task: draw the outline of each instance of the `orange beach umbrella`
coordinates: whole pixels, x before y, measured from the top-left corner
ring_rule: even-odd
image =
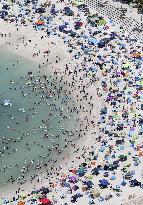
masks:
[[[25,202],[23,201],[19,201],[17,205],[25,205]]]
[[[44,25],[44,21],[40,20],[38,20],[37,22],[36,20],[36,25]]]
[[[141,53],[137,52],[135,53],[134,54],[133,52],[132,57],[138,58],[141,57]]]

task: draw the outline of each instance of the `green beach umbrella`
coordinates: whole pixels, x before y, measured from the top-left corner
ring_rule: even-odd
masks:
[[[130,64],[128,63],[124,63],[122,66],[123,71],[124,70],[128,70],[130,68]]]
[[[107,23],[106,20],[102,19],[100,20],[99,20],[98,24],[99,26],[104,25]]]
[[[93,175],[91,175],[87,176],[88,179],[91,180],[93,179]]]

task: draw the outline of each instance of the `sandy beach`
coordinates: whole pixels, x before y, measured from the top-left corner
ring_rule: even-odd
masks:
[[[90,25],[93,21],[91,17],[93,13],[88,16],[83,12],[79,11],[77,6],[72,6],[71,2],[61,1],[59,2],[53,1],[46,10],[50,12],[53,8],[54,11],[45,15],[49,16],[53,16],[50,26],[39,29],[35,24],[36,20],[43,17],[44,14],[39,15],[31,10],[30,14],[24,16],[25,24],[21,24],[20,20],[13,21],[0,19],[0,48],[4,47],[13,53],[39,65],[48,75],[55,76],[67,85],[72,94],[73,99],[79,103],[79,107],[76,109],[82,130],[75,138],[74,141],[70,141],[65,149],[59,156],[59,161],[55,162],[49,162],[47,172],[45,174],[45,168],[41,167],[36,173],[40,177],[35,179],[31,183],[30,178],[26,178],[26,182],[22,184],[13,183],[8,185],[5,190],[0,191],[0,198],[11,198],[22,193],[29,196],[23,198],[25,205],[32,204],[30,200],[32,190],[40,190],[41,187],[49,187],[46,197],[52,201],[52,204],[64,205],[79,204],[106,204],[112,205],[116,204],[121,205],[140,203],[142,195],[143,180],[142,177],[142,164],[143,160],[142,156],[142,135],[143,131],[142,112],[142,60],[143,62],[142,45],[137,42],[131,42],[127,32],[122,34],[114,24],[106,17],[100,19],[98,15],[94,16],[94,21],[101,21],[101,25],[95,27]],[[73,11],[73,15],[67,15],[63,12],[65,7],[69,7]],[[11,5],[17,15],[21,10]],[[12,205],[18,203],[19,199],[8,203]],[[93,190],[100,193],[94,198]],[[66,21],[68,23],[66,28],[58,28],[63,26]],[[33,7],[31,3],[22,10]],[[74,36],[69,35],[71,29]],[[39,204],[38,200],[33,204]],[[130,182],[135,179],[137,181]],[[81,166],[84,171],[81,171]]]

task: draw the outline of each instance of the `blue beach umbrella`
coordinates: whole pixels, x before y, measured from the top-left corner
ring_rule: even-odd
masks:
[[[122,186],[124,186],[128,183],[123,179],[123,181],[121,183]]]
[[[112,177],[111,175],[111,180],[116,180],[116,176],[114,174]]]
[[[97,45],[98,41],[94,38],[89,38],[88,42],[89,40],[89,44],[96,45]]]
[[[137,76],[138,77],[135,77],[136,82],[137,81],[140,81],[141,79],[141,78]]]
[[[101,180],[98,181],[102,184],[100,185],[107,186],[110,184],[106,179],[105,179]]]

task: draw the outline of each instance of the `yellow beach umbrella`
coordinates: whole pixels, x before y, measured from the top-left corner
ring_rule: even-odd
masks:
[[[96,198],[100,196],[100,192],[99,189],[98,189],[95,187],[92,193],[94,198]]]

